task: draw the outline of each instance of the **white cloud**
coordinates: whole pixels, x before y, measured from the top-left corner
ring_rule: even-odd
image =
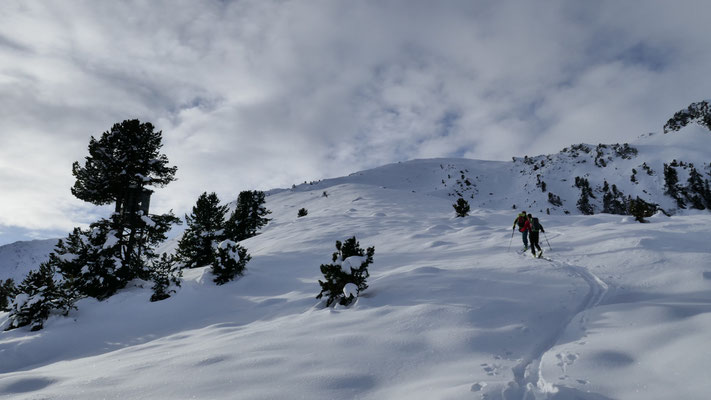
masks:
[[[417,157],[454,156],[507,160],[516,155],[559,151],[562,143],[624,141],[660,127],[667,116],[690,102],[709,97],[711,54],[705,17],[710,9],[705,2],[598,2],[592,3],[504,1],[487,2],[375,1],[249,1],[189,2],[6,2],[0,21],[0,184],[2,191],[0,225],[65,229],[93,218],[93,208],[71,197],[71,162],[84,158],[89,136],[98,136],[114,123],[131,117],[153,122],[164,134],[164,151],[178,168],[178,181],[157,192],[152,202],[157,211],[186,212],[202,191],[216,191],[224,201],[235,198],[241,189],[264,189],[348,173],[360,169]]]

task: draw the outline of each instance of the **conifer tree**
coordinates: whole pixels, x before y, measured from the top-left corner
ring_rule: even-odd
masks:
[[[305,208],[300,208],[297,213],[297,217],[303,217],[308,215],[308,210]]]
[[[590,215],[594,214],[594,206],[590,203],[590,199],[595,197],[589,185],[589,182],[586,178],[576,177],[576,186],[580,188],[581,192],[579,200],[577,202],[577,207],[582,213],[586,215]]]
[[[233,241],[238,242],[257,235],[258,230],[271,220],[265,217],[272,212],[264,207],[265,199],[265,194],[261,191],[244,191],[239,194],[235,211],[230,216],[225,226],[225,237]]]
[[[706,207],[704,182],[700,173],[692,166],[690,172],[687,182],[688,184],[688,188],[686,196],[691,203],[693,209],[704,210]]]
[[[162,187],[173,181],[177,168],[169,166],[167,157],[159,152],[162,146],[162,131],[155,132],[152,124],[133,120],[126,120],[120,123],[114,124],[111,130],[104,132],[98,140],[92,136],[88,147],[89,155],[85,159],[84,166],[77,162],[73,164],[73,175],[77,178],[71,192],[78,198],[96,205],[115,204],[115,212],[109,223],[121,249],[115,254],[127,275],[139,275],[137,268],[143,269],[144,263],[141,257],[142,251],[150,249],[151,243],[162,236],[159,232],[164,230],[164,226],[155,225],[176,223],[180,221],[171,214],[145,216],[139,208],[147,209],[147,204],[138,204],[146,201],[147,187]],[[147,257],[155,259],[155,253]]]
[[[644,218],[651,217],[656,212],[657,208],[657,204],[648,203],[642,199],[637,196],[635,200],[630,198],[629,203],[629,214],[635,217],[636,220],[641,223],[649,222]]]
[[[180,288],[180,279],[182,276],[182,270],[178,267],[174,257],[165,253],[163,253],[160,258],[155,260],[151,269],[151,279],[155,285],[152,286],[153,294],[150,299],[151,302],[159,301],[170,297],[170,294],[176,291],[169,288],[172,284]]]
[[[455,210],[457,218],[458,217],[463,217],[467,216],[470,210],[470,206],[468,202],[462,198],[460,197],[454,205],[453,203],[453,207]]]
[[[246,249],[235,242],[230,240],[224,240],[217,245],[217,255],[211,268],[213,275],[215,275],[214,281],[217,285],[221,285],[233,280],[236,276],[243,276],[246,264],[251,258]]]
[[[220,205],[219,199],[215,193],[204,192],[198,199],[190,215],[184,215],[188,226],[178,244],[177,255],[186,268],[195,268],[214,264],[216,256],[216,245],[224,239],[225,219],[228,209],[228,205]]]
[[[374,247],[370,247],[363,251],[355,237],[348,238],[344,243],[336,240],[336,247],[337,251],[332,254],[332,264],[321,264],[320,269],[324,277],[323,281],[319,280],[321,291],[316,298],[319,299],[325,295],[327,298],[326,306],[328,307],[335,302],[345,306],[351,304],[356,298],[352,295],[346,296],[343,289],[349,284],[356,285],[358,295],[368,287],[366,281],[369,276],[368,266],[373,262],[374,251]]]
[[[29,272],[17,289],[18,293],[10,306],[9,326],[8,330],[29,325],[33,331],[42,329],[44,322],[52,312],[58,312],[66,316],[71,309],[75,309],[74,304],[76,296],[66,282],[59,282],[54,280],[55,269],[47,262],[41,264],[39,269]]]
[[[18,290],[14,283],[14,280],[10,278],[11,279],[7,279],[3,282],[0,281],[0,311],[8,311],[10,310],[9,306],[11,301],[13,300],[18,293]]]
[[[685,203],[681,196],[679,192],[680,192],[678,185],[678,177],[676,169],[674,166],[677,162],[673,162],[671,165],[664,163],[664,170],[665,194],[666,194],[675,199],[679,208],[685,209]]]

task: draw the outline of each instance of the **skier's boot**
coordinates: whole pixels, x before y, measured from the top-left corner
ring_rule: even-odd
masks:
[[[542,256],[543,251],[541,250],[539,250],[538,258],[541,258]]]

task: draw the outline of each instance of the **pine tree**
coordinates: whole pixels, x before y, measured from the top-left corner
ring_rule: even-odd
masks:
[[[649,222],[644,218],[651,217],[655,213],[658,208],[656,204],[648,203],[637,196],[636,199],[629,199],[629,214],[635,217],[636,220],[641,223]]]
[[[121,123],[114,124],[110,131],[104,132],[98,141],[92,136],[88,147],[89,153],[83,167],[77,161],[73,165],[73,175],[77,178],[71,193],[82,200],[98,205],[115,204],[115,212],[120,212],[123,207],[127,206],[126,201],[133,190],[147,186],[162,187],[174,180],[177,167],[169,167],[167,157],[159,152],[162,145],[162,131],[155,132],[152,123],[141,123],[137,120],[126,120]]]
[[[305,208],[300,208],[297,213],[297,217],[303,217],[308,215],[308,210]]]
[[[675,199],[679,208],[685,209],[685,203],[680,194],[680,191],[678,185],[678,177],[676,169],[674,166],[678,165],[675,159],[671,166],[665,163],[664,166],[665,195],[666,194]]]
[[[462,198],[460,197],[454,205],[453,203],[453,207],[455,210],[457,218],[458,217],[463,217],[467,216],[470,210],[470,206],[468,202]]]
[[[260,228],[267,224],[271,220],[265,217],[272,212],[264,207],[265,199],[265,194],[261,191],[244,191],[239,194],[235,211],[230,216],[225,226],[225,234],[226,238],[236,242],[255,236]]]
[[[594,206],[590,203],[590,199],[595,197],[589,185],[589,182],[586,178],[576,177],[576,186],[580,188],[581,192],[579,200],[577,202],[577,207],[582,213],[586,215],[590,215],[594,214]]]
[[[180,287],[180,279],[182,276],[182,270],[177,265],[175,258],[167,253],[163,253],[160,258],[154,261],[151,270],[151,279],[155,285],[152,286],[153,294],[150,299],[151,302],[159,301],[170,297],[170,294],[175,292],[175,290],[170,289],[171,284]]]
[[[186,222],[188,227],[178,244],[177,255],[186,268],[195,268],[214,264],[216,256],[216,244],[224,239],[225,219],[229,206],[221,206],[219,199],[215,193],[204,192],[198,199],[190,215],[185,215]]]
[[[5,280],[4,282],[0,283],[0,311],[8,311],[10,310],[9,306],[12,299],[18,294],[18,290],[14,283],[14,280],[10,278]]]
[[[326,306],[328,307],[336,301],[341,305],[346,306],[352,303],[356,298],[351,294],[346,296],[343,289],[349,284],[353,284],[357,289],[357,294],[359,294],[368,287],[366,282],[369,275],[368,267],[373,261],[374,251],[374,247],[370,247],[363,251],[355,237],[348,238],[344,243],[336,240],[336,247],[337,251],[332,254],[332,264],[321,264],[320,269],[324,277],[323,281],[319,280],[321,291],[316,298],[321,299],[324,295],[327,296]]]
[[[689,177],[687,181],[688,185],[688,189],[686,195],[687,199],[691,202],[692,208],[700,210],[704,210],[706,208],[705,203],[705,191],[704,182],[700,173],[693,167],[691,167],[690,173]]]
[[[225,284],[238,276],[243,276],[246,264],[251,258],[246,249],[235,242],[230,240],[224,240],[217,245],[217,256],[212,265],[212,273],[215,275],[214,282],[219,285]]]
[[[88,148],[89,153],[83,166],[76,161],[73,165],[73,175],[77,178],[71,192],[78,198],[96,205],[115,203],[115,212],[111,219],[111,227],[121,249],[116,255],[120,261],[124,270],[129,271],[138,268],[143,269],[142,251],[151,248],[147,242],[162,235],[146,235],[145,232],[154,230],[153,221],[159,223],[177,223],[179,220],[169,213],[161,216],[148,216],[144,214],[148,207],[149,195],[151,191],[146,187],[163,187],[174,180],[177,167],[169,167],[166,155],[159,153],[162,146],[162,131],[155,132],[152,124],[133,120],[126,120],[121,123],[114,124],[111,130],[104,132],[98,140],[91,136]],[[127,275],[137,274],[136,270]]]
[[[29,272],[17,289],[18,293],[10,307],[9,325],[8,330],[30,325],[33,332],[42,329],[44,322],[52,312],[58,312],[66,316],[71,309],[75,309],[74,304],[76,297],[70,287],[64,282],[54,281],[55,269],[47,262],[41,264],[39,269]]]

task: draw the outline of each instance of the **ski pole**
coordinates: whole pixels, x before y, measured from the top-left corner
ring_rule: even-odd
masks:
[[[511,250],[510,249],[512,241],[515,231],[516,230],[512,229],[512,233],[510,241],[507,252]]]
[[[545,239],[546,237],[546,241],[548,245],[550,250],[552,250],[552,249],[549,242],[546,234],[544,233],[546,232],[543,232],[544,234]]]

